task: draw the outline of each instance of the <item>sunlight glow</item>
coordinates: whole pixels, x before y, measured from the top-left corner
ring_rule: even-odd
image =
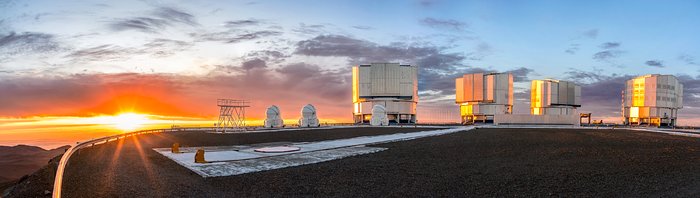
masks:
[[[116,128],[121,130],[128,131],[134,130],[140,128],[145,124],[149,123],[149,117],[148,119],[147,115],[132,113],[124,113],[108,118],[111,125],[112,125]]]

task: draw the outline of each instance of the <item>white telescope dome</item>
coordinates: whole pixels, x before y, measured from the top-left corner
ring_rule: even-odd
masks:
[[[307,104],[301,109],[301,113],[302,117],[299,120],[299,127],[318,127],[320,126],[318,117],[317,116],[315,107],[311,104]]]
[[[264,123],[264,127],[267,128],[279,128],[284,126],[283,123],[280,110],[277,106],[273,105],[266,109],[266,115],[267,117]]]
[[[378,104],[373,106],[372,111],[372,115],[370,121],[370,125],[375,126],[386,126],[390,123],[389,122],[385,107],[381,105]]]

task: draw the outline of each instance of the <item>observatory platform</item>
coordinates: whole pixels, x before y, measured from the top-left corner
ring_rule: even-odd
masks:
[[[237,146],[199,147],[180,148],[181,153],[172,153],[170,148],[154,148],[153,150],[204,177],[215,177],[236,175],[248,173],[316,163],[382,151],[387,148],[371,147],[365,147],[368,145],[400,141],[447,134],[471,129],[474,127],[456,127],[456,128],[433,130],[429,131],[372,136],[365,136],[352,138],[314,142],[283,143],[269,143],[262,146],[249,145]],[[205,160],[209,163],[194,163],[196,149],[205,149]],[[260,152],[260,148],[273,148],[276,147],[284,147],[299,148],[283,152]]]
[[[402,133],[425,132],[436,129],[422,128],[418,127],[363,127],[267,132],[233,133],[172,132],[133,136],[82,149],[71,157],[64,176],[63,197],[313,197],[379,197],[386,196],[409,197],[462,197],[466,195],[478,197],[500,196],[524,196],[645,197],[650,196],[673,197],[698,197],[700,182],[700,161],[696,156],[700,143],[697,136],[670,135],[679,131],[652,132],[643,130],[581,128],[569,126],[497,126],[411,140],[374,144],[359,148],[387,148],[372,154],[358,155],[311,164],[271,170],[275,163],[304,161],[318,156],[326,158],[328,153],[305,154],[297,153],[252,159],[256,164],[237,164],[243,167],[263,167],[245,174],[205,178],[152,149],[169,147],[174,142],[189,146],[220,147],[220,151],[281,145],[306,144]],[[43,197],[44,190],[52,188],[45,178],[52,178],[54,171],[49,168],[31,175],[15,188],[9,197]],[[354,152],[361,152],[352,146],[339,148]],[[345,152],[330,149],[334,156]]]

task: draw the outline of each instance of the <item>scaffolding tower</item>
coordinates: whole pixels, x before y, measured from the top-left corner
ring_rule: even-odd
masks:
[[[220,112],[218,122],[216,126],[216,132],[220,132],[225,133],[230,130],[231,131],[240,131],[245,130],[246,123],[245,122],[245,108],[250,107],[248,102],[244,100],[226,99],[218,99],[217,104],[220,108]]]

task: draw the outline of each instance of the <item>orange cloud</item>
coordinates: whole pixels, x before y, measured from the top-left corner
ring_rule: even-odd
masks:
[[[138,74],[134,73],[114,74],[84,74],[61,77],[41,78],[23,77],[0,80],[0,92],[10,97],[0,97],[0,116],[9,117],[50,116],[89,116],[105,114],[116,114],[120,112],[136,112],[157,115],[197,117],[215,117],[218,112],[216,98],[230,98],[245,99],[251,101],[251,107],[246,110],[249,119],[264,119],[264,112],[267,107],[274,104],[281,107],[285,120],[298,118],[300,109],[307,103],[311,103],[318,107],[320,118],[349,122],[351,109],[350,92],[348,80],[349,73],[321,71],[319,67],[302,64],[294,65],[295,69],[303,68],[306,73],[302,74],[290,72],[296,70],[284,70],[276,71],[261,69],[254,69],[238,75],[218,75],[194,76],[163,74]]]

